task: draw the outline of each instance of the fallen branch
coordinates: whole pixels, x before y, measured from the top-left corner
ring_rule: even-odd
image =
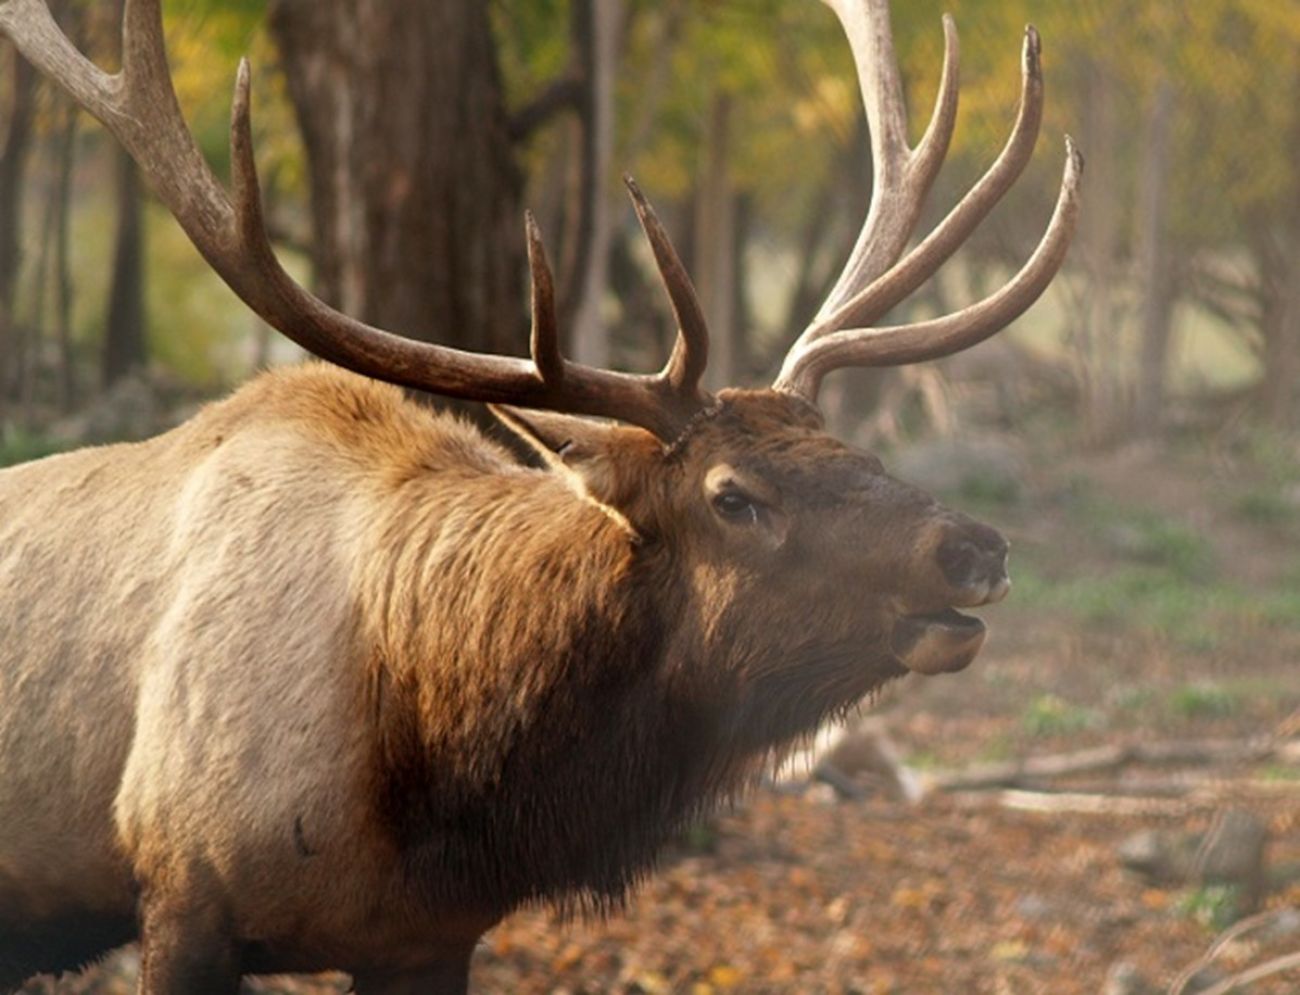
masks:
[[[1022,811],[1059,814],[1088,814],[1130,816],[1157,815],[1180,815],[1188,811],[1190,803],[1185,799],[1142,797],[1117,797],[1113,795],[1071,792],[1044,793],[1017,789],[1004,789],[994,794],[984,791],[959,792],[953,796],[956,800],[974,805],[986,805],[991,800],[1005,808]]]
[[[1208,967],[1229,944],[1265,925],[1270,924],[1284,915],[1295,911],[1289,908],[1269,910],[1255,914],[1239,921],[1221,933],[1215,940],[1205,954],[1182,971],[1170,985],[1167,995],[1183,995],[1187,986],[1198,973]]]
[[[1072,781],[1067,787],[1044,781],[1026,781],[1017,786],[1020,790],[1048,794],[1065,792],[1103,795],[1115,797],[1162,798],[1193,798],[1204,800],[1243,795],[1275,797],[1300,793],[1300,782],[1270,780],[1258,778],[1228,778],[1208,773],[1200,774],[1185,772],[1169,777],[1143,777],[1108,780]]]
[[[1198,995],[1225,995],[1241,987],[1270,976],[1294,969],[1300,969],[1300,952],[1294,952],[1271,960],[1233,976],[1220,983],[1201,991]]]
[[[1142,744],[1113,745],[1065,753],[1026,758],[1022,760],[978,765],[960,771],[931,773],[926,780],[930,790],[965,791],[1023,787],[1049,779],[1088,773],[1114,771],[1133,764],[1172,765],[1260,762],[1275,755],[1283,745],[1271,735],[1242,740],[1178,741]]]

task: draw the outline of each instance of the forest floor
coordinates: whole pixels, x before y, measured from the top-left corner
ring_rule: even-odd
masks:
[[[1216,959],[1220,978],[1300,948],[1300,762],[1294,750],[1255,761],[1115,769],[1019,790],[933,791],[916,805],[875,795],[844,800],[825,785],[762,788],[681,839],[623,913],[599,922],[564,922],[542,909],[518,914],[486,936],[474,962],[472,987],[477,992],[624,993],[1034,993],[1163,992],[1182,969],[1199,958],[1233,917],[1234,891],[1192,880],[1151,881],[1123,869],[1118,850],[1136,832],[1152,829],[1176,838],[1205,831],[1225,808],[1250,810],[1268,829],[1269,886],[1261,907],[1297,912],[1224,947]],[[1039,448],[1026,453],[1026,478],[1013,488],[968,481],[948,501],[1002,528],[1012,538],[1014,590],[1007,602],[987,612],[992,634],[980,660],[959,676],[901,682],[879,709],[904,757],[923,778],[981,765],[1117,744],[1256,740],[1270,734],[1294,745],[1300,733],[1300,464],[1293,443],[1253,437],[1088,455]],[[72,993],[128,993],[133,962],[129,954],[88,975],[31,989]],[[300,994],[346,991],[343,979],[258,981],[256,991]],[[1257,982],[1250,992],[1300,992],[1300,971]]]

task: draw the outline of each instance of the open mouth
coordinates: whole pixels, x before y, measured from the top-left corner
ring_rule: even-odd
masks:
[[[986,626],[981,619],[963,614],[951,607],[934,613],[903,615],[896,620],[892,640],[892,649],[902,664],[910,670],[926,675],[959,671],[971,663],[982,646],[986,633]]]

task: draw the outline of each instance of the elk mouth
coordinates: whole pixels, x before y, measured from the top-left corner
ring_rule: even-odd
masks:
[[[971,663],[984,642],[986,627],[982,620],[962,613],[951,607],[932,613],[903,615],[896,620],[892,637],[892,650],[901,663],[911,671],[929,675],[959,671]]]

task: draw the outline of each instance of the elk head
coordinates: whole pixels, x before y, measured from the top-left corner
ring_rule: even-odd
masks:
[[[1077,218],[1081,160],[1069,141],[1060,197],[1044,236],[1025,266],[993,295],[954,314],[898,327],[876,325],[955,252],[1015,181],[1031,157],[1041,120],[1043,93],[1038,35],[1029,27],[1024,40],[1020,107],[1009,140],[991,167],[930,234],[904,251],[948,147],[956,120],[958,45],[953,21],[945,17],[945,62],[935,108],[921,142],[911,148],[885,0],[829,0],[851,42],[871,134],[875,182],[868,214],[851,257],[823,306],[794,344],[770,388],[706,393],[699,385],[707,361],[708,333],[691,282],[651,208],[632,181],[628,186],[671,302],[679,332],[671,357],[657,375],[629,375],[573,363],[560,354],[551,275],[535,222],[526,221],[532,280],[532,360],[468,353],[391,334],[337,312],[296,284],[277,263],[264,226],[250,134],[248,65],[239,67],[232,116],[232,195],[214,178],[184,124],[168,75],[157,0],[126,0],[123,70],[108,76],[77,53],[54,24],[42,0],[0,2],[0,30],[120,139],[206,259],[245,302],[270,324],[314,354],[365,375],[434,393],[504,405],[502,419],[531,442],[583,497],[600,503],[636,536],[676,556],[699,597],[700,616],[687,621],[725,649],[732,671],[763,696],[816,689],[775,722],[793,733],[904,669],[937,673],[965,667],[982,644],[983,624],[956,611],[1000,599],[1008,589],[1005,542],[995,531],[942,508],[928,496],[887,476],[878,461],[827,436],[816,404],[822,378],[837,367],[898,365],[942,357],[973,345],[1008,325],[1041,295],[1062,264]]]
[[[985,637],[984,622],[955,610],[999,601],[1009,589],[1006,542],[996,531],[944,508],[926,494],[889,476],[875,457],[845,445],[826,434],[819,411],[799,396],[771,390],[725,390],[668,445],[646,430],[551,413],[497,409],[500,418],[529,442],[584,497],[599,503],[625,523],[649,556],[669,557],[684,588],[675,620],[690,647],[669,660],[691,669],[682,683],[736,715],[744,739],[754,748],[787,741],[906,670],[929,674],[961,669],[973,659]]]

